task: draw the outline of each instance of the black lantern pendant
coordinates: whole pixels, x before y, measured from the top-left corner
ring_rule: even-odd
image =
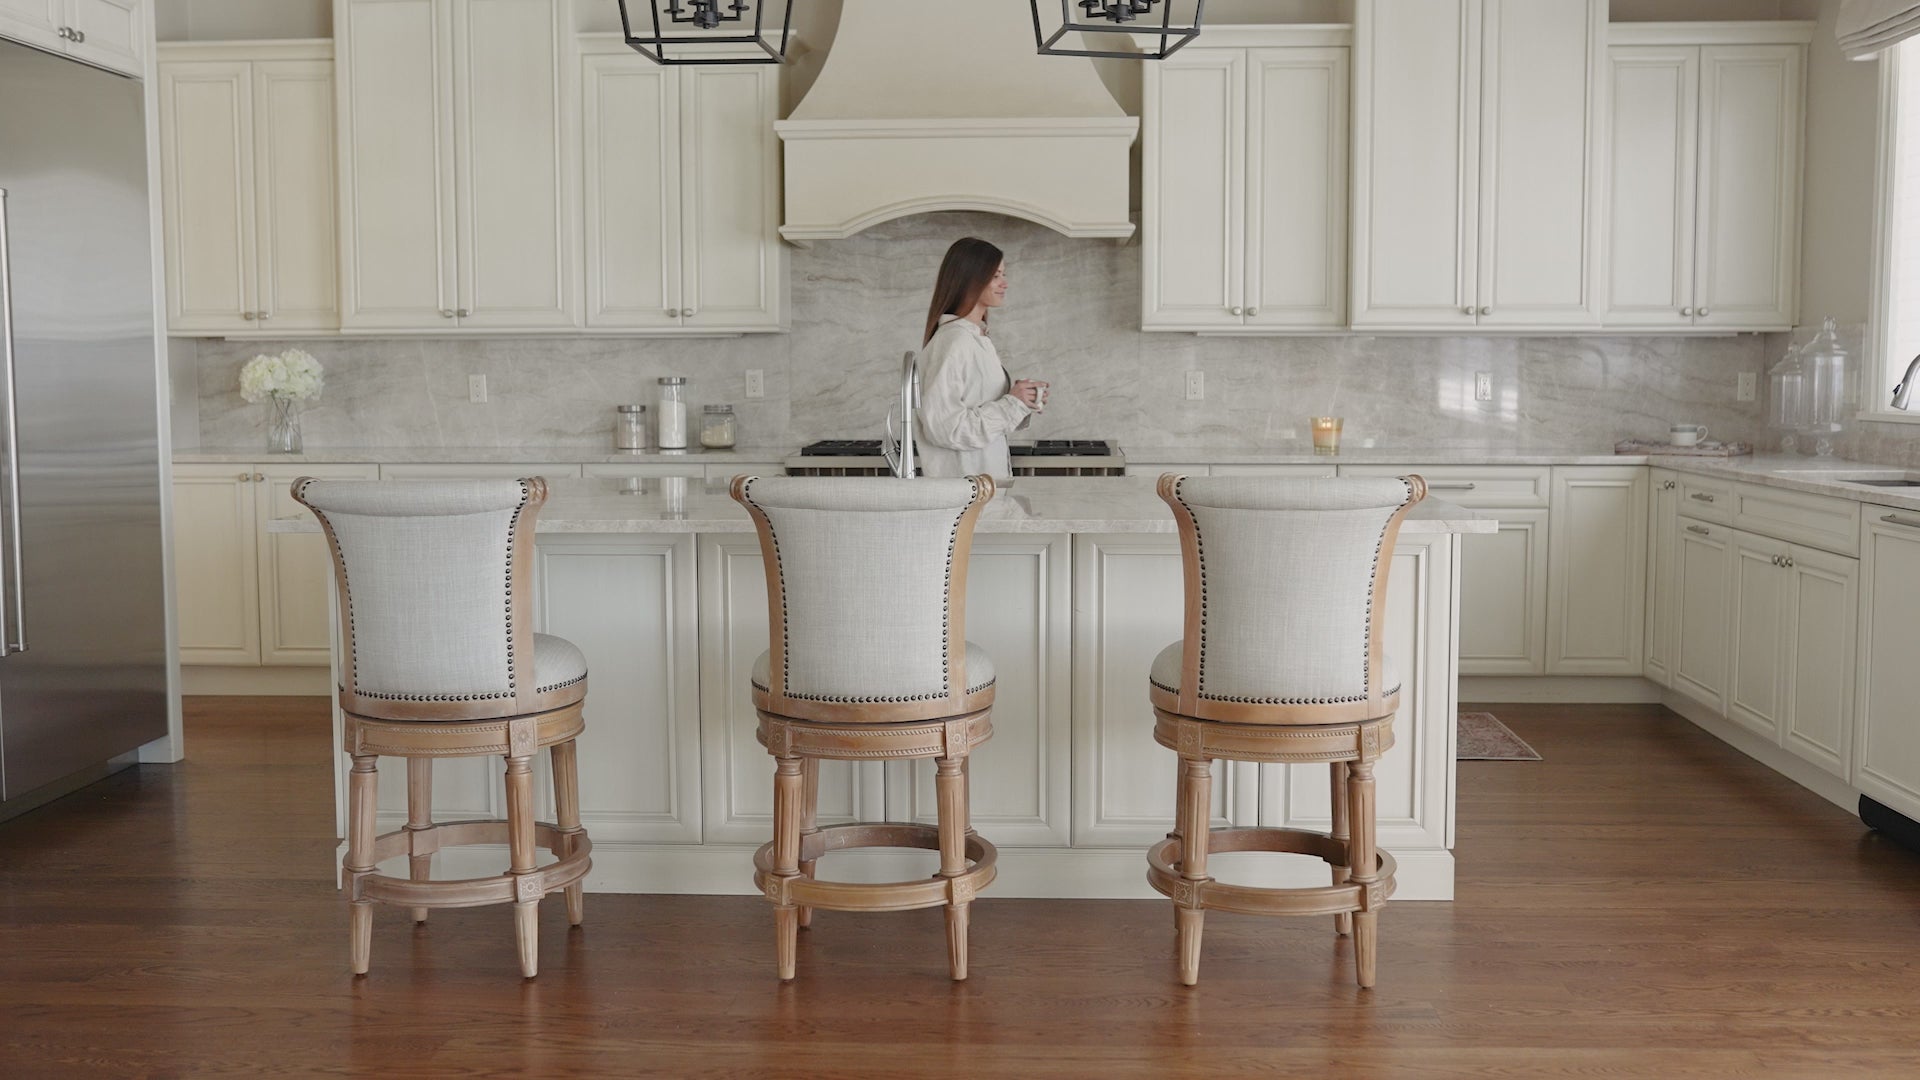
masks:
[[[1041,5],[1048,0],[1030,0],[1037,47],[1041,54],[1133,59],[1164,59],[1200,35],[1204,0],[1061,0],[1059,26],[1049,35],[1042,27]],[[1097,47],[1102,35],[1123,35],[1146,47],[1133,51]],[[1064,47],[1059,44],[1070,33],[1080,34],[1081,47]],[[1176,8],[1191,8],[1191,16],[1176,19]],[[1083,17],[1076,22],[1073,8],[1080,8]]]
[[[626,45],[659,64],[714,64],[783,63],[790,35],[793,0],[618,0]],[[779,10],[779,42],[777,50],[765,40],[762,33],[771,30],[768,8]],[[688,46],[710,46],[750,45],[759,50],[758,55],[739,50],[692,49]],[[645,3],[637,26],[628,7]]]

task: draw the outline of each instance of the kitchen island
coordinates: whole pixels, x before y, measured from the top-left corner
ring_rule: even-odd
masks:
[[[719,480],[636,478],[555,482],[537,530],[536,615],[540,629],[572,639],[587,655],[591,672],[581,769],[583,819],[595,842],[591,891],[751,893],[751,851],[771,835],[772,761],[756,741],[748,671],[769,640],[763,564],[751,520]],[[1153,897],[1144,880],[1144,850],[1171,828],[1176,758],[1153,741],[1145,675],[1155,653],[1182,635],[1182,575],[1173,519],[1148,478],[1024,478],[1002,486],[979,520],[968,580],[968,637],[996,658],[995,737],[974,753],[971,784],[973,824],[1000,847],[998,896]],[[1399,899],[1452,898],[1459,534],[1495,531],[1494,519],[1429,497],[1406,519],[1391,565],[1387,646],[1406,674],[1395,744],[1379,764],[1379,842],[1400,861]],[[1214,824],[1330,827],[1326,768],[1217,762]],[[821,821],[933,819],[932,765],[926,762],[822,763]],[[503,793],[497,759],[436,761],[434,810],[440,820],[499,815]],[[885,881],[933,871],[931,852],[852,851],[822,863],[823,876]],[[1217,877],[1254,884],[1323,883],[1325,865],[1302,858],[1232,856],[1216,860]],[[382,760],[382,831],[404,822],[403,765]],[[443,852],[437,874],[493,873],[502,855],[482,848]],[[274,531],[317,531],[311,519],[273,522]],[[543,758],[538,812],[552,817]],[[344,807],[344,756],[334,759]]]

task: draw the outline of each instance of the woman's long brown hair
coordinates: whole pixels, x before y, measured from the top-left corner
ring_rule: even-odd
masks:
[[[939,325],[941,316],[949,314],[964,317],[971,312],[990,285],[1004,258],[1002,250],[987,241],[971,237],[963,237],[952,244],[943,258],[930,304],[922,346],[930,341]]]

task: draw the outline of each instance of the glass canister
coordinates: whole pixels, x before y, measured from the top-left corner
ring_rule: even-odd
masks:
[[[700,437],[701,447],[712,449],[730,449],[736,445],[737,425],[731,404],[709,404],[704,407]]]
[[[1836,432],[1851,418],[1852,400],[1850,381],[1851,365],[1848,351],[1841,342],[1835,319],[1829,317],[1824,320],[1822,330],[1801,350],[1801,361],[1806,370],[1809,390],[1808,424],[1816,431]]]
[[[646,421],[647,406],[638,404],[617,405],[613,433],[613,444],[615,449],[621,451],[642,451],[648,448]]]
[[[1788,438],[1808,424],[1808,391],[1806,373],[1799,346],[1790,344],[1784,358],[1769,370],[1769,421],[1773,427],[1787,433]]]
[[[656,425],[657,445],[662,449],[683,449],[687,447],[687,418],[685,398],[686,379],[679,375],[658,378],[657,404],[655,421]]]

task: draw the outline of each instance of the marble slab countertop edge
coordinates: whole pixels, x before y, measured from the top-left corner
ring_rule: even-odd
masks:
[[[693,448],[683,451],[656,450],[625,452],[573,446],[521,446],[513,447],[358,447],[313,449],[299,454],[275,454],[235,447],[183,448],[175,450],[171,458],[175,464],[522,464],[533,465],[572,464],[754,464],[780,462],[797,452],[791,447],[738,447],[726,450]]]

